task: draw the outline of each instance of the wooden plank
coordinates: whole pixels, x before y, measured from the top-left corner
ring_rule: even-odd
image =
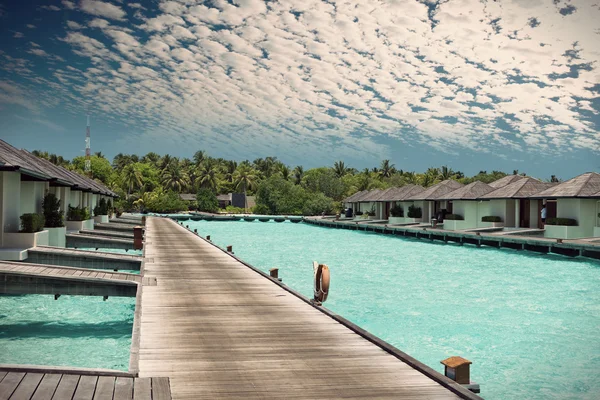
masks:
[[[98,378],[97,376],[90,376],[82,375],[79,380],[78,385],[72,400],[92,400],[93,398]]]
[[[114,391],[115,383],[115,377],[105,376],[100,376],[97,381],[96,388],[93,399],[96,400],[112,400]]]
[[[35,391],[43,377],[44,374],[40,373],[27,373],[21,381],[19,385],[10,398],[12,400],[29,400]]]
[[[58,374],[45,374],[41,382],[38,386],[31,400],[51,400],[56,390],[61,379],[62,375]]]
[[[0,383],[0,399],[9,399],[12,394],[15,390],[25,375],[25,373],[9,372]]]
[[[60,381],[52,398],[53,400],[57,400],[70,399],[72,398],[74,394],[80,378],[80,375],[62,375]]]
[[[0,381],[1,383],[4,377],[5,377],[8,372],[4,371],[0,371]]]
[[[133,400],[146,400],[151,399],[151,378],[136,378],[134,381],[134,396]]]
[[[114,400],[132,400],[133,394],[133,378],[119,377],[116,380],[115,385],[114,396]]]
[[[169,382],[169,378],[163,377],[151,378],[152,392],[152,400],[171,400],[171,394]]]

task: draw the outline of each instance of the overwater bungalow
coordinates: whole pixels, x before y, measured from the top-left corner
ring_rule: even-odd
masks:
[[[490,183],[488,185],[495,189],[501,188],[518,181],[526,178],[525,176],[519,175],[508,175],[504,177]]]
[[[379,189],[374,189],[363,195],[357,200],[358,204],[358,208],[356,209],[355,214],[360,213],[365,214],[370,213],[374,213],[374,215],[371,215],[367,218],[372,219],[381,219],[381,207],[378,207],[377,199],[384,191]]]
[[[480,181],[476,181],[450,192],[436,197],[440,201],[445,201],[452,206],[452,212],[446,215],[444,219],[443,226],[445,230],[463,230],[481,227],[481,218],[489,214],[489,201],[482,202],[478,199],[482,196],[495,190],[493,187]]]
[[[464,186],[463,184],[453,180],[445,180],[443,181],[415,194],[408,197],[402,203],[407,206],[404,210],[405,217],[410,217],[416,222],[424,221],[428,221],[436,215],[437,211],[442,210],[446,210],[447,213],[452,213],[452,203],[445,200],[438,200],[438,198]],[[407,213],[409,206],[413,206],[415,210],[420,210],[421,214],[421,217],[411,217]]]
[[[501,221],[483,223],[478,226],[492,225],[499,226],[523,228],[542,228],[540,217],[540,211],[542,204],[542,199],[536,200],[530,199],[530,197],[547,189],[557,184],[554,183],[546,183],[530,177],[523,177],[523,179],[517,179],[506,185],[499,187],[495,190],[480,197],[480,200],[486,200],[488,204],[487,209],[482,211],[486,216],[497,217]],[[494,182],[490,186],[495,187]]]
[[[347,208],[351,208],[353,212],[353,216],[358,210],[359,204],[359,200],[369,192],[368,190],[364,190],[356,193],[350,196],[343,200],[344,206]]]
[[[572,239],[594,237],[600,237],[600,173],[588,172],[554,186],[531,196],[531,200],[541,200],[546,204],[547,212],[544,236],[549,238],[566,239]]]
[[[93,229],[94,218],[86,221],[66,221],[68,206],[81,206],[88,207],[91,216],[94,208],[102,198],[111,199],[117,195],[100,183],[39,158],[24,150],[20,150],[1,140],[0,142],[0,259],[9,260],[21,260],[24,256],[24,249],[38,245],[45,245],[64,246],[65,240],[65,231],[69,228],[68,223],[74,222],[80,230],[84,227]],[[61,210],[64,214],[67,227],[57,228],[44,228],[41,232],[21,233],[21,222],[20,217],[24,214],[41,214],[43,198],[48,193],[53,193],[61,202]],[[97,216],[101,218],[107,218],[107,216]]]
[[[388,219],[391,224],[405,224],[414,222],[412,218],[408,218],[406,215],[408,208],[413,203],[404,201],[409,197],[415,195],[424,191],[426,189],[419,185],[409,184],[404,186],[391,188],[381,193],[377,201],[381,206],[382,211],[381,218],[384,219]],[[399,207],[402,209],[402,216],[395,216],[391,215],[391,210]]]

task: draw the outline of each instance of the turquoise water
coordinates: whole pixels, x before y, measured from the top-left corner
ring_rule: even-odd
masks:
[[[312,297],[312,260],[328,264],[332,272],[331,291],[326,306],[442,373],[441,360],[452,355],[460,355],[472,361],[471,379],[481,384],[483,397],[487,399],[598,399],[600,392],[598,373],[600,369],[600,262],[489,248],[440,244],[363,232],[340,230],[290,223],[186,221],[192,230],[196,228],[201,236],[210,235],[213,242],[222,247],[232,245],[236,255],[264,271],[277,266],[284,283],[307,296]]]
[[[50,365],[128,370],[135,303],[135,298],[110,297],[106,302],[100,297],[74,296],[61,296],[56,302],[53,296],[45,295],[26,295],[24,296],[0,296],[0,363]],[[98,249],[105,252],[126,253],[122,249]],[[126,254],[141,255],[141,251],[130,251]],[[120,272],[139,273],[133,270],[120,270]]]
[[[0,363],[48,365],[53,365],[128,370],[135,303],[135,299],[111,297],[105,302],[101,297],[61,296],[56,302],[53,296],[43,295],[27,295],[23,296],[0,296]]]

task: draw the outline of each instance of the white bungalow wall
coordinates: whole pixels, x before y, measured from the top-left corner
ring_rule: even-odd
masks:
[[[43,198],[46,191],[47,183],[39,181],[21,181],[20,186],[20,196],[21,200],[20,209],[20,214],[31,213],[43,213],[42,206]]]
[[[69,205],[73,207],[78,207],[83,204],[82,203],[83,196],[83,192],[79,190],[71,190],[70,193]],[[68,205],[67,208],[68,210]]]
[[[574,219],[578,222],[578,226],[574,227],[568,227],[569,235],[568,239],[579,238],[593,237],[594,231],[594,227],[596,220],[596,205],[597,201],[594,199],[580,199],[572,198],[560,199],[557,199],[557,218],[570,218]],[[550,237],[552,228],[545,232],[545,236]]]

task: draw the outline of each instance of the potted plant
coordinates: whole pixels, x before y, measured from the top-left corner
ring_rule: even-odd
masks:
[[[569,218],[547,218],[545,222],[545,229],[544,236],[549,238],[566,239],[572,239],[581,237],[581,230],[577,221],[577,220]]]
[[[414,205],[411,205],[408,207],[407,218],[406,222],[413,223],[417,223],[422,221],[422,211],[421,207],[418,207]]]
[[[39,246],[48,246],[48,231],[44,230],[44,215],[36,213],[27,213],[20,216],[21,228],[18,233],[6,232],[4,233],[3,242],[3,247],[14,248],[19,248],[24,249]]]
[[[94,220],[90,216],[88,208],[79,206],[75,207],[69,205],[67,215],[67,219],[66,226],[68,231],[78,231],[84,229],[93,229]]]
[[[48,231],[49,238],[48,239],[48,245],[58,247],[65,247],[66,243],[66,228],[63,221],[63,214],[60,209],[60,200],[52,193],[47,193],[43,200],[42,206],[45,222],[44,229]]]
[[[391,224],[400,224],[404,222],[404,211],[402,207],[398,205],[396,205],[390,209],[390,213],[389,222]]]
[[[109,215],[108,217],[109,209],[108,204],[106,200],[107,199],[101,198],[100,200],[94,209],[94,221],[97,223],[108,223],[109,221]]]
[[[481,226],[484,227],[503,227],[504,225],[503,221],[502,221],[501,217],[497,216],[483,216],[481,219]]]
[[[449,230],[458,230],[462,227],[461,225],[461,221],[464,221],[464,217],[462,215],[456,214],[446,214],[444,217],[444,229]]]

